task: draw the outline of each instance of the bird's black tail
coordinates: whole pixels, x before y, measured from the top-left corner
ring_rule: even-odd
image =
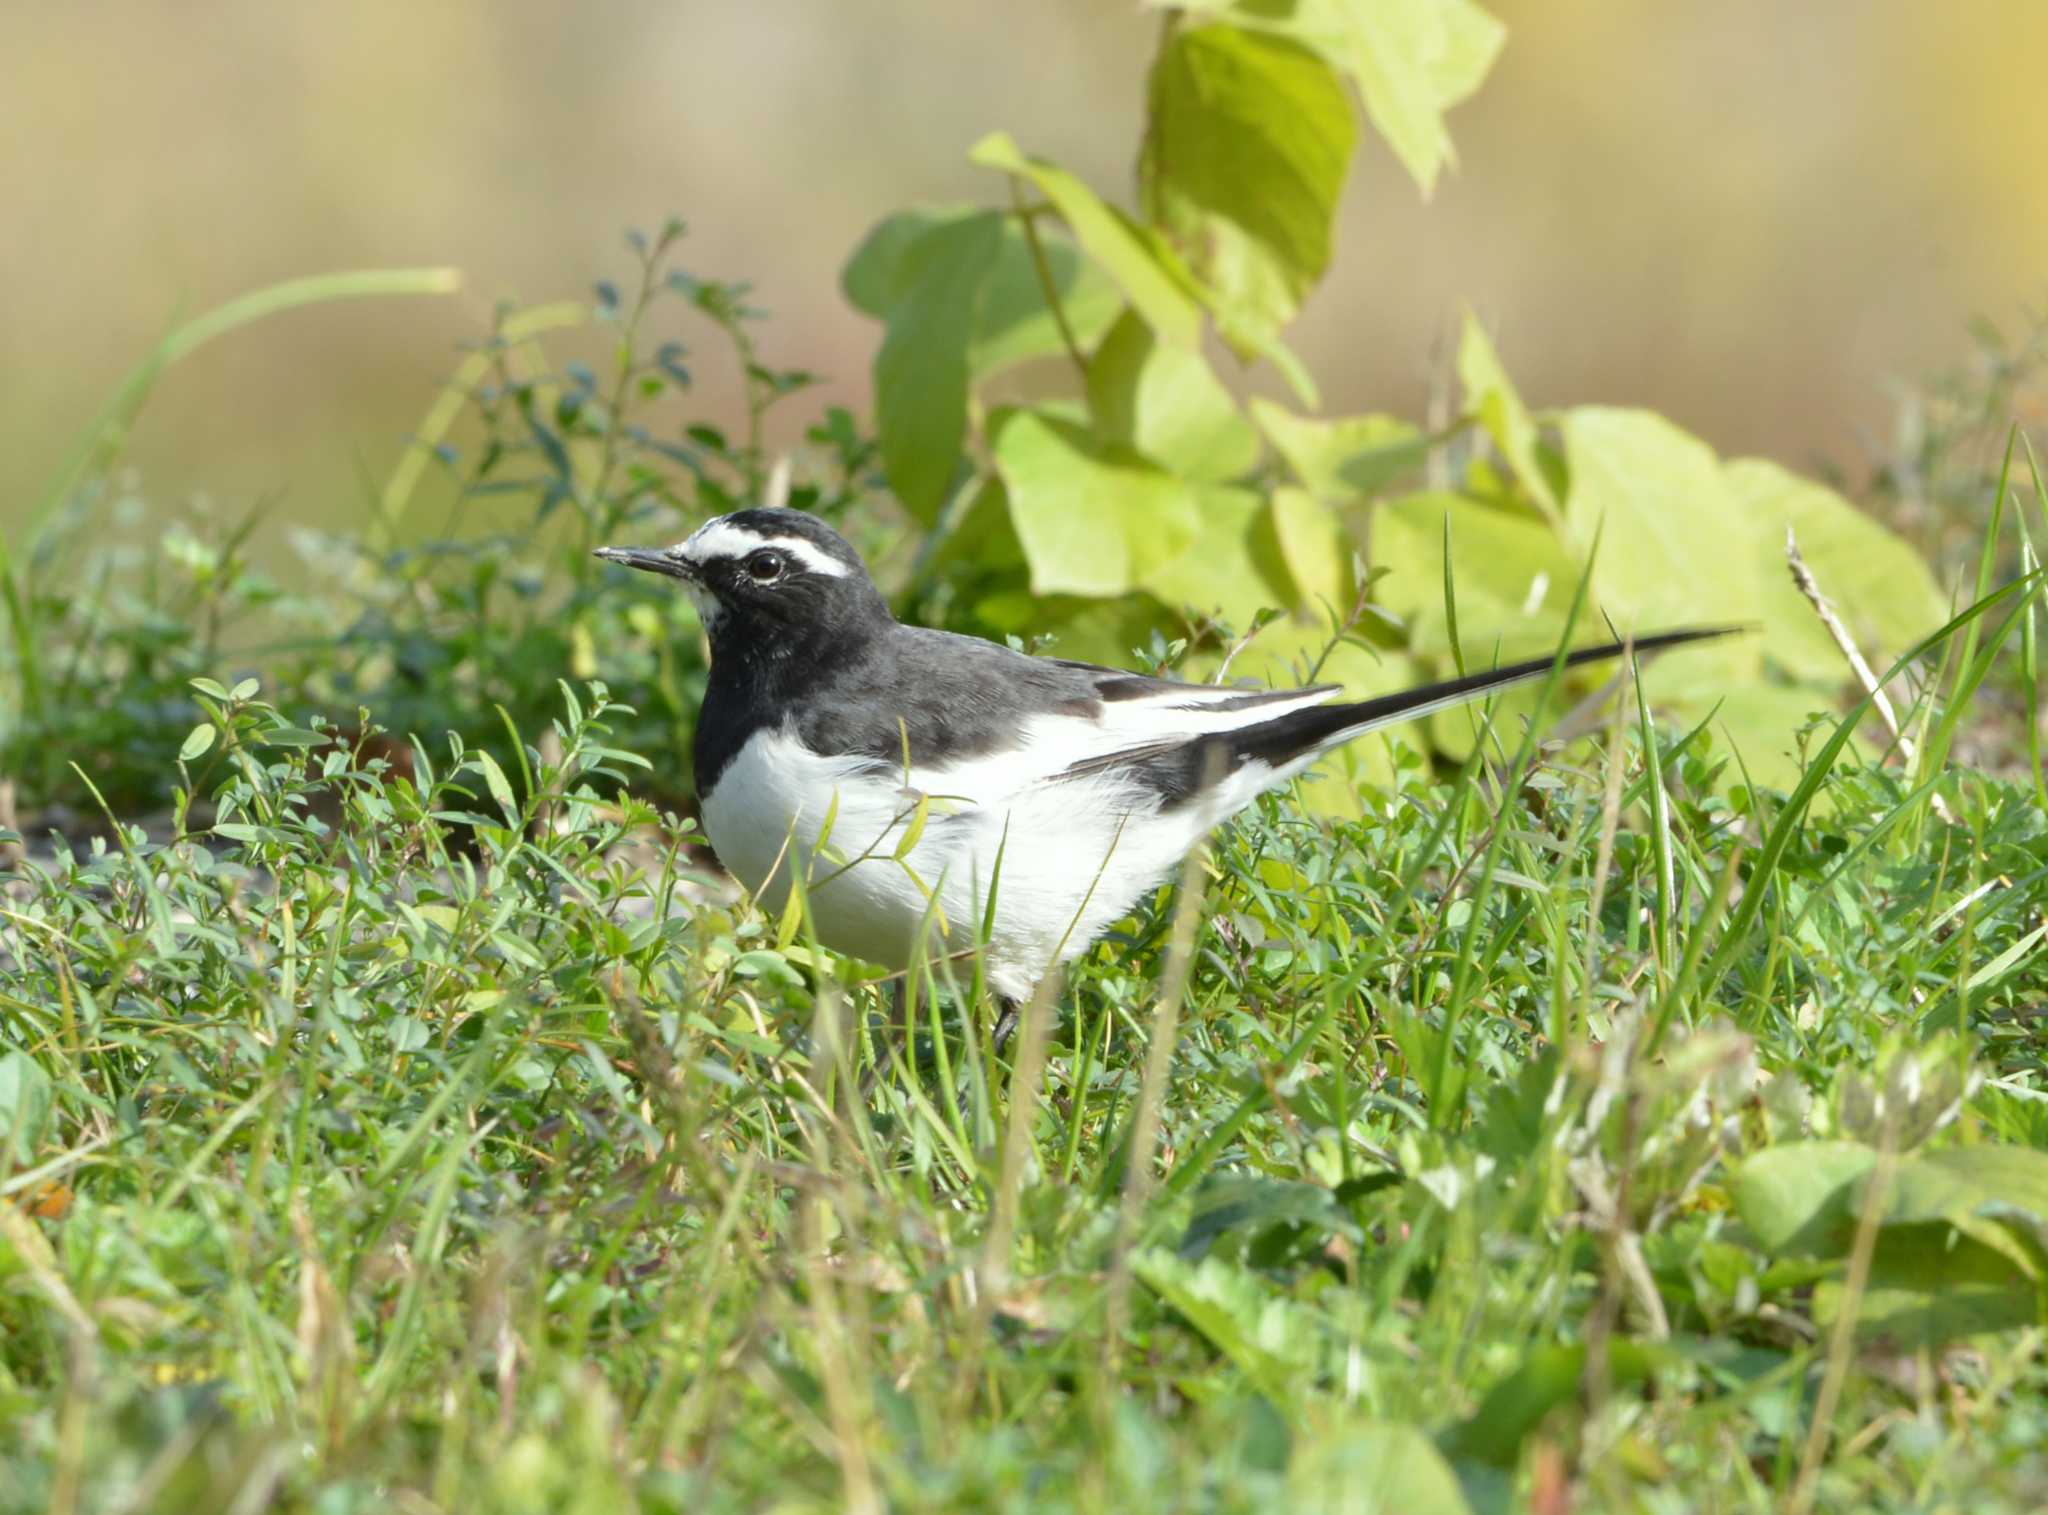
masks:
[[[1294,710],[1265,721],[1192,737],[1172,738],[1090,758],[1058,775],[1065,780],[1117,770],[1140,774],[1168,811],[1198,800],[1250,762],[1264,764],[1274,783],[1299,771],[1321,753],[1383,726],[1421,717],[1549,676],[1558,661],[1554,654],[1359,702],[1325,704]],[[1613,658],[1627,652],[1643,654],[1737,633],[1740,627],[1675,630],[1569,652],[1563,660],[1566,669]]]
[[[1224,772],[1249,761],[1263,761],[1278,772],[1385,725],[1419,718],[1549,676],[1558,659],[1552,654],[1367,700],[1316,706],[1202,740],[1226,745],[1230,749]],[[1744,628],[1719,627],[1674,630],[1572,651],[1563,658],[1566,669],[1613,658],[1628,652],[1639,655],[1733,634]],[[1219,754],[1204,754],[1213,765]]]

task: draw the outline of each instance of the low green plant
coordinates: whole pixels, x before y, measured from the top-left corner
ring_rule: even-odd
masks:
[[[2048,1146],[2037,1034],[2048,830],[2028,791],[1959,770],[1922,785],[1853,760],[1838,727],[1793,796],[1727,792],[1699,732],[1659,733],[1623,709],[1593,770],[1541,745],[1506,787],[1471,763],[1449,784],[1403,745],[1391,787],[1334,828],[1271,796],[1184,879],[1085,957],[1007,1094],[976,1026],[920,989],[915,1055],[873,1064],[876,989],[691,868],[688,824],[631,800],[619,710],[602,689],[558,689],[558,718],[501,759],[450,736],[391,763],[364,716],[350,735],[293,725],[254,685],[199,684],[168,837],[123,825],[85,854],[27,867],[0,911],[0,1402],[15,1433],[0,1454],[0,1509],[673,1509],[946,1507],[1483,1510],[1569,1488],[1583,1508],[1627,1508],[1711,1489],[1727,1508],[2030,1506],[2048,1484],[2038,1444]],[[1942,687],[1966,694],[2040,593],[2037,579],[2001,590],[1957,620],[1985,631]],[[1174,995],[1180,1034],[1157,1041],[1161,995]],[[1937,791],[1957,824],[1922,824]]]
[[[759,361],[752,329],[762,319],[744,284],[698,278],[676,262],[684,227],[672,220],[653,234],[628,233],[632,280],[598,283],[590,300],[503,309],[430,406],[356,529],[293,530],[304,588],[256,564],[251,543],[265,510],[224,522],[199,509],[151,531],[151,506],[121,464],[120,443],[155,374],[194,343],[176,339],[137,372],[24,537],[20,628],[4,671],[20,698],[0,722],[0,774],[16,782],[20,810],[70,833],[93,825],[96,806],[72,765],[123,818],[161,811],[168,803],[161,762],[182,734],[188,681],[233,667],[260,672],[293,711],[342,721],[366,705],[398,736],[384,755],[405,762],[407,736],[457,730],[472,743],[502,741],[506,723],[544,726],[560,677],[606,677],[635,700],[627,737],[645,750],[685,753],[705,672],[698,626],[686,600],[602,571],[588,549],[609,541],[678,536],[687,524],[777,490],[787,503],[834,519],[872,546],[888,516],[854,508],[873,497],[873,444],[844,409],[829,409],[805,429],[805,446],[780,465],[762,440],[767,416],[812,379]],[[665,330],[679,311],[713,333],[739,377],[745,416],[736,436],[689,410],[696,357]],[[272,290],[193,325],[210,336],[287,302]],[[547,341],[595,329],[612,345],[603,374]],[[672,801],[687,795],[686,764],[674,755],[647,779],[649,792]]]
[[[1208,634],[1206,667],[1255,626],[1232,668],[1268,680],[1298,676],[1339,626],[1346,634],[1319,671],[1361,694],[1381,693],[1462,659],[1551,646],[1580,577],[1590,574],[1594,615],[1637,629],[1688,622],[1752,625],[1761,634],[1673,656],[1651,678],[1660,702],[1694,720],[1710,714],[1755,774],[1782,784],[1798,771],[1788,739],[1813,710],[1832,706],[1846,682],[1844,659],[1786,573],[1788,532],[1859,639],[1895,654],[1945,619],[1951,600],[1907,543],[1826,487],[1759,459],[1727,461],[1659,415],[1603,406],[1532,410],[1469,313],[1456,352],[1457,405],[1432,427],[1388,415],[1319,416],[1316,384],[1281,335],[1330,263],[1336,211],[1357,137],[1351,94],[1426,194],[1450,154],[1443,114],[1480,85],[1502,41],[1502,28],[1469,0],[1408,5],[1402,24],[1344,0],[1280,9],[1233,0],[1163,3],[1132,211],[1110,204],[1067,171],[994,133],[971,149],[971,160],[1008,181],[1006,205],[912,210],[883,220],[845,267],[848,299],[885,324],[873,372],[881,454],[893,492],[936,540],[927,554],[955,570],[921,609],[992,635],[1054,632],[1078,655],[1118,658],[1153,626]],[[1277,376],[1291,402],[1253,394],[1210,362],[1216,344]],[[1440,751],[1462,756],[1470,726],[1452,715],[1430,732]],[[1355,758],[1321,801],[1348,808],[1367,759]],[[1013,369],[1045,358],[1029,404],[1013,402]],[[1457,581],[1456,621],[1440,588]]]
[[[2041,794],[1953,760],[1986,687],[2033,688],[2040,588],[2009,448],[1955,615],[1915,560],[1826,492],[1762,463],[1724,463],[1654,416],[1525,407],[1475,324],[1460,343],[1457,418],[1428,431],[1389,417],[1322,418],[1281,333],[1328,262],[1330,213],[1355,141],[1350,94],[1425,188],[1449,152],[1441,116],[1481,81],[1500,31],[1468,0],[1268,5],[1168,7],[1133,213],[996,137],[975,151],[1012,189],[1002,209],[911,213],[884,222],[847,267],[849,297],[884,320],[877,438],[830,411],[784,467],[762,420],[805,381],[760,361],[747,291],[676,270],[677,227],[629,241],[635,277],[584,301],[506,310],[434,402],[358,531],[309,541],[334,585],[298,602],[250,565],[246,521],[155,535],[133,568],[94,554],[120,504],[119,427],[101,428],[32,547],[6,561],[12,689],[0,764],[100,827],[0,875],[0,1511],[1016,1509],[2033,1508],[2042,1505],[2048,1110],[2041,1045],[2048,836]],[[1682,682],[1606,705],[1592,744],[1556,745],[1507,704],[1343,758],[1324,784],[1269,797],[1085,957],[998,1060],[969,974],[909,984],[910,1044],[886,1057],[891,985],[816,949],[800,912],[765,921],[705,866],[672,802],[702,663],[688,606],[641,581],[600,579],[586,551],[766,497],[814,508],[853,534],[903,608],[923,619],[1194,671],[1327,673],[1360,688],[1492,654],[1511,616],[1547,643],[1590,609],[1625,619],[1678,554],[1714,559],[1681,617],[1750,616],[1767,631],[1718,675],[1751,706],[1688,707]],[[1786,522],[1862,639],[1914,657],[1913,764],[1868,762],[1869,699],[1834,717],[1837,675],[1804,605],[1771,592]],[[737,429],[704,424],[672,318],[708,323],[746,395]],[[1211,360],[1212,338],[1272,369],[1293,400],[1245,399]],[[1020,362],[1068,375],[1030,405],[996,403]],[[610,360],[579,367],[564,340],[595,329]],[[337,593],[352,604],[340,639],[317,629]]]

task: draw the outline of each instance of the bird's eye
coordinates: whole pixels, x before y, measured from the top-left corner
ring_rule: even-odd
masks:
[[[761,551],[750,555],[745,562],[746,571],[753,580],[764,583],[782,576],[785,565],[781,555],[772,551]]]

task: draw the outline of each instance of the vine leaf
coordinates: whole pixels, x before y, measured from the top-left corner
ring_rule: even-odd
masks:
[[[1128,450],[1103,445],[1080,426],[1037,410],[1004,411],[991,419],[995,464],[1006,486],[1012,521],[1026,557],[1032,592],[1112,596],[1141,587],[1148,576],[1184,553],[1201,531],[1201,510],[1191,485]]]
[[[1149,229],[1102,200],[1076,176],[1043,160],[1025,156],[1006,132],[993,132],[970,149],[970,162],[1014,175],[1033,185],[1063,218],[1079,245],[1120,288],[1127,300],[1163,340],[1193,349],[1202,338],[1203,308],[1198,287],[1177,256]]]
[[[1475,315],[1468,309],[1465,314],[1456,367],[1467,413],[1483,427],[1517,479],[1553,523],[1560,519],[1560,494],[1540,465],[1538,428],[1506,372],[1488,336]]]
[[[1506,27],[1471,0],[1293,0],[1285,5],[1266,0],[1173,0],[1173,7],[1193,15],[1224,19],[1239,27],[1283,36],[1310,48],[1354,81],[1374,126],[1427,196],[1454,155],[1444,115],[1477,90],[1505,41]]]
[[[1088,364],[1088,395],[1097,430],[1105,439],[1128,446],[1186,478],[1217,483],[1243,474],[1256,464],[1261,448],[1257,432],[1241,413],[1228,390],[1200,353],[1161,342],[1134,312],[1126,311],[1105,336]]]
[[[1003,217],[1002,240],[981,293],[969,351],[971,373],[979,379],[1021,361],[1060,352],[1064,345],[1055,319],[1045,300],[1044,284],[1024,233],[1013,217]],[[932,228],[980,214],[975,207],[920,207],[889,216],[875,226],[847,262],[841,278],[843,292],[855,308],[886,323],[911,289],[907,252]],[[1093,346],[1125,307],[1117,286],[1053,226],[1039,230],[1047,271],[1066,320],[1082,346]]]
[[[981,295],[1002,245],[1003,215],[990,211],[930,226],[901,249],[887,331],[874,365],[877,419],[881,455],[889,483],[905,507],[929,526],[947,495],[961,454],[967,421],[971,345]]]
[[[1214,24],[1176,31],[1163,47],[1150,76],[1148,125],[1140,162],[1141,199],[1149,220],[1161,229],[1211,294],[1219,331],[1244,360],[1262,355],[1330,265],[1335,214],[1357,138],[1351,105],[1339,74],[1317,53],[1288,38]]]

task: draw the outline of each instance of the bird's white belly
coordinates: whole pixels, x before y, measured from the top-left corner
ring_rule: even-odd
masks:
[[[980,939],[991,880],[997,907],[983,948],[990,982],[1002,993],[1022,998],[1049,967],[1083,948],[1172,866],[1206,824],[1191,813],[1184,826],[1126,825],[1131,796],[1109,784],[1027,785],[992,799],[950,794],[946,774],[913,774],[926,788],[906,784],[902,773],[875,773],[863,761],[813,754],[786,730],[763,730],[749,739],[701,803],[705,829],[721,861],[772,915],[784,909],[796,871],[805,877],[812,921],[821,943],[842,953],[899,969],[921,954],[971,951]]]
[[[918,810],[918,797],[895,776],[876,776],[859,760],[819,756],[784,731],[762,731],[751,737],[701,804],[705,829],[721,861],[771,915],[782,911],[797,873],[806,881],[812,920],[821,941],[838,951],[896,968],[907,964],[920,934],[957,926],[948,907],[960,890],[951,877],[957,866],[974,862],[973,838],[954,827],[938,835],[928,805],[923,836],[899,858],[897,854]]]

